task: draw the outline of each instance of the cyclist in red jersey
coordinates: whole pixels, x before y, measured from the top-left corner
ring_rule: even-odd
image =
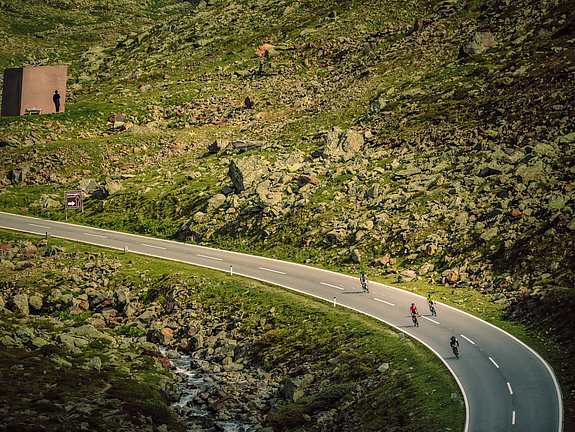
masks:
[[[412,320],[415,326],[419,328],[419,324],[417,319],[418,313],[417,307],[416,307],[414,303],[412,303],[410,307],[410,309]]]

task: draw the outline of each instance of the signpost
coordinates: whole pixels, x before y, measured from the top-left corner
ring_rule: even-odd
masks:
[[[66,221],[67,219],[67,210],[70,209],[83,209],[83,200],[81,191],[71,191],[69,192],[65,192],[65,201]]]

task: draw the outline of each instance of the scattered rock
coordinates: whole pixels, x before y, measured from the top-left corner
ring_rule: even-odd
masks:
[[[460,53],[460,57],[472,56],[475,55],[480,54],[493,47],[496,45],[495,37],[491,32],[487,31],[485,32],[476,32],[473,36],[470,41],[469,41],[461,47]]]

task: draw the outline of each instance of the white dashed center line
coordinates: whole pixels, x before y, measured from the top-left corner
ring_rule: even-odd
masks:
[[[438,325],[440,325],[440,323],[432,319],[425,316],[422,316],[422,318],[423,318],[434,323]]]
[[[495,367],[499,368],[499,366],[492,357],[489,357],[489,359],[495,366]]]
[[[141,245],[144,246],[152,248],[160,249],[165,250],[167,249],[164,247],[152,245],[142,243]]]
[[[512,425],[515,425],[516,417],[516,413],[517,412],[513,411],[512,416]]]
[[[470,339],[464,335],[462,333],[460,336],[472,344],[475,345],[475,342],[474,342]]]
[[[49,229],[50,227],[42,225],[35,224],[29,223],[30,226],[36,227],[40,228]]]
[[[281,274],[287,274],[284,272],[272,269],[265,268],[263,267],[259,267],[259,269],[267,271],[276,273]]]
[[[395,306],[395,304],[388,302],[384,300],[378,298],[374,298],[375,301],[377,301],[387,304],[391,306]]]
[[[196,256],[204,258],[216,260],[220,261],[224,260],[222,258],[216,257],[205,255],[200,254],[196,254]]]
[[[97,234],[87,233],[83,233],[84,235],[94,237],[103,238],[107,238],[106,236]]]
[[[344,290],[344,288],[339,286],[333,285],[328,283],[322,282],[320,282],[320,284],[334,288],[341,290]]]
[[[510,395],[513,395],[513,391],[511,386],[509,382],[507,382],[507,384]]]

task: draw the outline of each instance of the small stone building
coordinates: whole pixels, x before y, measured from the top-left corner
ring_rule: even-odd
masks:
[[[16,116],[30,114],[50,114],[56,112],[53,96],[56,89],[60,95],[60,112],[65,112],[65,105],[67,74],[67,65],[58,65],[56,66],[25,66],[20,68],[6,69],[4,73],[2,96],[1,116]]]

